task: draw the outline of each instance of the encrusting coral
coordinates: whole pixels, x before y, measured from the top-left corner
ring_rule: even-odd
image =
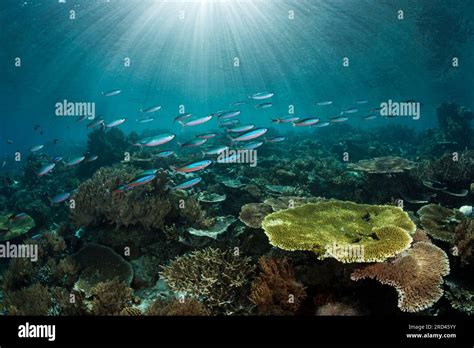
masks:
[[[450,273],[449,262],[446,254],[443,250],[428,242],[417,242],[408,251],[396,257],[393,261],[389,261],[382,263],[377,263],[354,271],[351,275],[351,279],[355,281],[367,278],[375,279],[381,283],[393,286],[397,291],[399,296],[398,301],[398,306],[402,311],[411,312],[417,312],[430,307],[440,299],[443,294],[441,286],[443,282],[443,277]]]
[[[282,259],[260,257],[259,266],[261,272],[252,283],[250,298],[255,305],[259,314],[268,315],[292,315],[298,310],[302,302],[306,297],[305,287],[299,282],[295,278],[293,269],[286,258]]]
[[[452,244],[454,242],[455,234],[455,228],[464,218],[463,214],[457,210],[453,210],[434,204],[428,204],[419,209],[417,212],[420,218],[420,223],[426,233],[428,233],[432,238]]]
[[[342,262],[380,262],[405,250],[409,247],[412,240],[410,234],[415,232],[416,227],[407,214],[402,209],[392,206],[357,204],[352,202],[336,201],[325,201],[327,202],[311,203],[291,209],[278,211],[266,216],[262,224],[264,230],[271,244],[285,250],[304,250],[313,251],[321,259],[333,257]]]
[[[192,252],[176,258],[169,265],[163,266],[160,276],[164,279],[172,290],[176,293],[184,293],[185,295],[200,299],[213,310],[219,312],[231,313],[239,310],[246,293],[255,269],[254,265],[250,263],[250,258],[237,255],[228,250],[224,251],[219,249],[207,248],[202,250]]]

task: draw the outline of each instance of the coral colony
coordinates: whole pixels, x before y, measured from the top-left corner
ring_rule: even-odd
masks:
[[[264,56],[265,63],[254,77],[245,75],[260,56],[254,51],[268,39],[257,40],[237,65],[236,50],[209,51],[205,39],[198,38],[214,59],[205,56],[181,57],[178,51],[190,52],[180,43],[174,49],[163,44],[195,35],[174,33],[172,39],[151,41],[142,55],[131,57],[131,65],[118,68],[107,58],[95,56],[81,67],[76,58],[60,68],[87,80],[74,88],[56,80],[38,85],[38,91],[55,94],[56,109],[37,112],[33,121],[25,114],[15,114],[16,127],[2,118],[1,153],[5,153],[0,174],[0,313],[6,316],[142,316],[264,316],[449,315],[474,313],[474,285],[470,276],[474,270],[474,148],[473,113],[454,92],[420,101],[394,97],[409,88],[390,71],[354,73],[351,82],[363,77],[364,90],[344,90],[328,98],[325,88],[350,86],[353,82],[338,83],[322,79],[326,71],[320,71],[306,86],[301,78],[330,58],[306,65],[298,50],[291,54],[293,60],[282,65],[278,76],[268,77],[267,60],[285,51],[284,47]],[[443,53],[469,41],[469,30],[456,18],[450,27],[427,36],[426,30],[438,26],[436,18],[450,15],[421,3],[412,28],[419,43],[432,50],[425,63],[429,72],[442,81],[459,79],[458,71],[449,70]],[[30,63],[26,58],[0,83],[13,91],[23,90],[16,74]],[[136,44],[122,48],[123,40],[109,26],[102,39],[123,53]],[[135,68],[151,65],[167,59],[169,68],[136,73]],[[6,109],[23,104],[41,105],[47,102],[34,99],[25,103],[5,100]],[[341,69],[353,69],[356,57],[330,74],[336,79]],[[289,93],[281,80],[294,77],[298,82]],[[172,50],[165,58],[157,59],[149,46],[157,46],[156,51]],[[81,102],[66,94],[75,92],[91,99]],[[333,31],[330,17],[318,32]],[[332,45],[345,45],[338,36],[328,36]],[[387,56],[391,55],[389,46],[377,46]],[[231,53],[231,66],[220,63]],[[248,35],[236,40],[246,47]],[[106,50],[98,40],[96,48],[104,54]],[[264,26],[268,19],[251,21]],[[22,6],[43,6],[21,1]],[[88,29],[79,37],[88,40]],[[198,1],[197,8],[211,5]],[[448,37],[449,46],[438,42]],[[191,58],[205,65],[200,69]],[[110,1],[110,12],[118,4]],[[187,28],[188,22],[173,27]],[[77,52],[73,45],[65,51]]]

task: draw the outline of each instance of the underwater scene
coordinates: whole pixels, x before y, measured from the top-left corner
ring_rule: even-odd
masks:
[[[0,314],[4,316],[435,316],[471,316],[474,312],[474,132],[473,128],[474,74],[474,2],[451,0],[312,0],[197,1],[123,0],[2,0],[0,6],[0,113]]]

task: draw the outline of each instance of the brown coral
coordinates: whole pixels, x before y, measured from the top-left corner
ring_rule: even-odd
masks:
[[[411,312],[417,312],[432,306],[436,302],[440,299],[443,294],[441,286],[443,282],[443,276],[449,275],[449,264],[447,256],[443,250],[428,242],[417,242],[408,251],[396,257],[393,261],[374,264],[357,270],[352,273],[351,279],[356,281],[362,279],[368,278],[377,280],[381,283],[393,286],[397,290],[399,297],[398,302],[398,306],[402,311]]]
[[[417,213],[420,217],[420,223],[426,233],[435,239],[450,243],[451,245],[454,241],[455,235],[455,228],[464,218],[463,214],[458,211],[449,209],[435,204],[428,204],[419,209]]]
[[[270,315],[290,315],[295,313],[299,308],[301,303],[306,297],[306,292],[304,286],[295,279],[293,269],[286,259],[279,259],[262,257],[259,261],[259,265],[261,272],[257,277],[252,284],[250,299],[256,306],[259,314]]]
[[[202,250],[189,253],[179,257],[174,260],[168,265],[164,266],[160,276],[164,278],[170,287],[175,292],[185,293],[189,296],[203,299],[204,303],[219,312],[232,313],[240,308],[242,299],[247,290],[247,285],[253,274],[255,266],[250,263],[250,258],[237,255],[229,251],[224,251],[219,249],[207,248]]]
[[[239,215],[239,219],[247,226],[253,228],[261,228],[262,222],[266,215],[270,214],[274,210],[269,205],[262,203],[249,203],[241,207],[241,211]]]
[[[461,264],[465,266],[474,266],[474,220],[470,219],[466,219],[457,226],[455,230],[455,240],[454,242],[457,254],[460,258]]]
[[[9,315],[14,315],[19,316],[23,315],[42,316],[47,316],[52,303],[51,296],[48,290],[48,288],[40,284],[35,284],[28,287],[12,292],[7,293],[6,298],[6,308]]]
[[[151,306],[147,309],[147,315],[154,316],[211,316],[211,311],[204,306],[201,302],[195,299],[191,298],[184,298],[183,300],[179,300],[175,299],[166,301],[159,299],[155,300]]]
[[[117,278],[109,281],[99,283],[92,288],[91,291],[92,296],[91,309],[92,314],[97,315],[118,315],[126,308],[131,306],[133,299],[133,290],[126,284],[122,282]]]
[[[72,211],[72,218],[76,226],[95,226],[103,224],[111,224],[117,227],[136,225],[141,226],[146,229],[157,228],[161,227],[166,217],[173,207],[170,195],[166,192],[165,188],[167,181],[166,174],[162,172],[148,185],[124,192],[115,192],[117,187],[133,179],[137,172],[121,167],[105,168],[100,169],[89,179],[82,183],[74,197],[77,206]]]

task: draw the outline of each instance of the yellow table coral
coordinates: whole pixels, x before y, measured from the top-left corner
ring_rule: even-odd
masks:
[[[400,208],[393,206],[359,204],[351,202],[337,201],[326,201],[322,202],[306,204],[295,208],[275,212],[265,217],[262,226],[271,244],[285,250],[305,250],[312,251],[321,259],[333,257],[342,262],[380,262],[394,256],[407,249],[412,241],[410,234],[414,233],[416,227],[407,214]]]

